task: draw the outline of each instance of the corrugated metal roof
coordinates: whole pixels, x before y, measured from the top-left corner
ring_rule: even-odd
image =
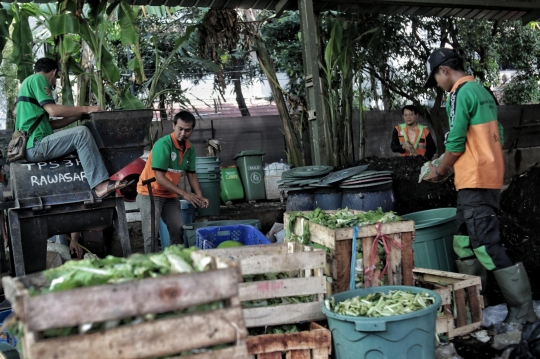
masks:
[[[349,13],[381,14],[388,15],[416,15],[442,17],[455,17],[475,19],[506,20],[522,20],[526,22],[540,20],[540,0],[449,0],[443,1],[429,0],[313,0],[314,12],[332,10]],[[249,8],[275,10],[280,0],[127,0],[129,4],[140,5],[167,6],[230,8]],[[298,0],[282,0],[284,10],[296,10],[298,6]],[[50,0],[35,0],[32,2],[41,3],[50,2]],[[32,0],[24,0],[20,2],[28,2]]]

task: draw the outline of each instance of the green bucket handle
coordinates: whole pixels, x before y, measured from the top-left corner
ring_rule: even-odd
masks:
[[[361,321],[356,321],[355,324],[355,329],[360,332],[379,332],[386,331],[386,324],[387,322],[383,320],[375,321],[363,320]]]

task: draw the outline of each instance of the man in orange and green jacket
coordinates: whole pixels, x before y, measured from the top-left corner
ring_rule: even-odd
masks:
[[[412,105],[408,105],[401,108],[402,115],[405,122],[395,127],[392,134],[391,149],[393,152],[398,153],[402,156],[424,156],[430,160],[431,160],[436,151],[436,146],[428,128],[417,123],[418,115],[418,110],[416,106]]]
[[[502,150],[503,140],[503,130],[497,119],[497,104],[492,94],[472,77],[465,73],[462,60],[456,52],[449,49],[441,48],[434,51],[428,58],[428,79],[424,87],[438,86],[449,93],[446,106],[450,130],[446,138],[446,151],[439,167],[431,166],[430,174],[425,180],[434,182],[442,180],[449,170],[453,167],[455,175],[455,185],[457,192],[457,214],[458,230],[453,242],[454,249],[460,260],[456,261],[459,272],[481,276],[485,288],[487,276],[486,270],[492,270],[510,311],[504,322],[511,323],[535,322],[539,319],[534,312],[530,282],[522,263],[516,263],[510,258],[501,242],[497,213],[499,209],[500,196],[504,174],[504,163]]]

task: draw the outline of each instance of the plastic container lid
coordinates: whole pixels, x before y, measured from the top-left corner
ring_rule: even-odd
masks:
[[[250,156],[262,156],[266,154],[264,151],[258,150],[245,150],[236,154],[234,158],[235,159],[239,157]]]
[[[456,208],[449,207],[451,208],[443,208],[427,210],[408,214],[402,215],[402,219],[411,220],[415,221],[415,229],[421,229],[435,226],[452,221],[456,218]]]

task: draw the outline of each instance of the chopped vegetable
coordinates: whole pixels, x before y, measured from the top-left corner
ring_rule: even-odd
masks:
[[[405,314],[423,309],[435,303],[435,298],[430,296],[427,292],[413,293],[411,291],[391,290],[387,294],[380,292],[371,293],[364,297],[357,296],[338,303],[336,304],[333,297],[325,300],[325,305],[327,309],[341,315],[352,316],[361,316],[372,317],[391,316]]]

